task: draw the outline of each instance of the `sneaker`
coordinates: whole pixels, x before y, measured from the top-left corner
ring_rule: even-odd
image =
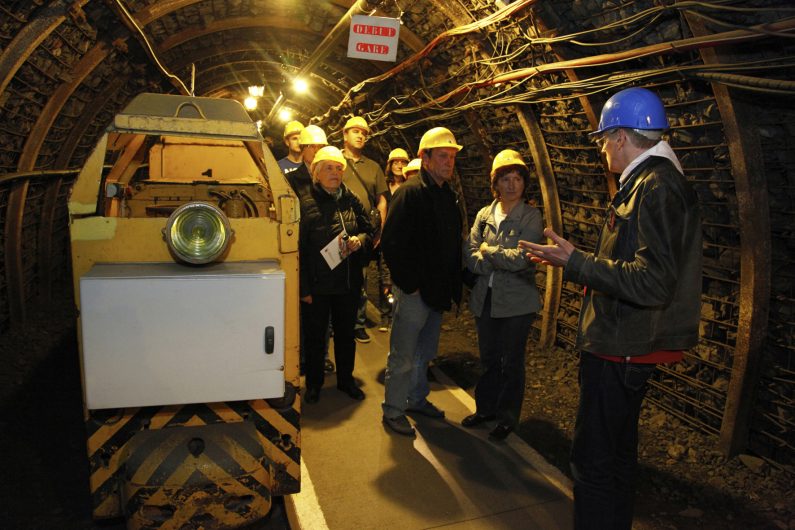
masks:
[[[415,436],[415,431],[404,414],[394,418],[389,418],[384,416],[382,421],[387,427],[396,433],[406,436]]]
[[[482,423],[496,419],[496,415],[484,415],[476,413],[470,415],[466,417],[461,421],[461,425],[468,428],[474,427]]]
[[[324,372],[329,374],[334,372],[335,370],[335,366],[333,362],[329,359],[325,359],[324,364]]]
[[[416,413],[432,418],[445,418],[445,413],[427,400],[422,404],[417,406],[413,406],[406,408],[407,412],[411,412]]]
[[[356,341],[362,343],[369,343],[372,339],[364,328],[354,329],[354,336]]]

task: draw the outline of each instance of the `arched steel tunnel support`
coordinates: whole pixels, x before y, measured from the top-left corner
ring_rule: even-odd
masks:
[[[729,147],[729,153],[737,198],[740,233],[740,278],[739,313],[731,376],[719,436],[719,448],[725,454],[731,456],[741,452],[747,444],[754,390],[758,385],[763,354],[763,347],[768,328],[772,250],[768,187],[765,175],[760,136],[750,109],[733,96],[725,85],[714,83],[713,88]],[[714,48],[700,50],[702,59],[706,65],[725,63]],[[709,34],[700,19],[687,15],[687,21],[695,37]]]
[[[110,50],[105,43],[99,43],[88,51],[72,70],[70,80],[59,86],[48,100],[27,138],[18,162],[18,172],[25,172],[33,170],[42,145],[54,122],[68,99],[84,80],[108,55]],[[24,323],[26,315],[24,296],[24,267],[22,261],[22,233],[24,209],[28,188],[28,180],[24,179],[14,184],[9,194],[5,225],[5,234],[6,278],[8,289],[10,320],[15,325]]]
[[[517,109],[517,118],[527,138],[539,181],[541,190],[545,216],[545,224],[559,234],[563,233],[562,213],[558,193],[557,184],[552,164],[537,117],[528,105]],[[557,325],[557,319],[562,289],[562,269],[558,267],[547,267],[546,280],[539,345],[540,349],[549,349],[555,344]]]

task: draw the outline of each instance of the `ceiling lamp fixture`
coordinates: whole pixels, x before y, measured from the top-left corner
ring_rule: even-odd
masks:
[[[296,93],[301,94],[306,93],[308,89],[308,84],[306,80],[301,78],[296,78],[293,82],[293,88]]]
[[[258,105],[257,102],[257,98],[250,96],[249,96],[245,98],[243,103],[246,110],[252,111],[256,109]]]
[[[279,120],[283,122],[286,122],[292,119],[292,111],[289,109],[284,108],[279,111],[278,117],[279,115]]]
[[[258,104],[258,99],[264,95],[264,86],[253,85],[248,87],[248,92],[249,96],[245,98],[243,103],[245,108],[249,111],[257,110]]]

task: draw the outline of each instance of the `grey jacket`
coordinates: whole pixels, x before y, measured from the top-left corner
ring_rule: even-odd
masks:
[[[668,159],[652,156],[634,169],[627,181],[613,199],[594,254],[574,250],[564,270],[564,279],[582,284],[587,287],[581,310],[577,347],[590,353],[625,356],[643,355],[661,350],[679,350],[693,347],[698,342],[702,273],[702,232],[698,198],[692,187]]]
[[[494,318],[503,318],[538,312],[541,307],[539,294],[535,284],[535,266],[526,259],[524,254],[518,247],[518,240],[540,242],[543,238],[542,215],[538,209],[525,203],[516,205],[497,230],[494,215],[498,202],[495,200],[492,204],[481,209],[477,215],[468,239],[464,244],[464,252],[467,268],[478,275],[477,282],[470,294],[469,303],[471,311],[477,316],[490,316]],[[492,286],[491,315],[482,315],[490,276],[493,271],[494,275]],[[482,253],[479,249],[484,240],[488,246]]]

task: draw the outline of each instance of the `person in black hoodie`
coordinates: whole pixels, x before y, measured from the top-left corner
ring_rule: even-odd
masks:
[[[463,220],[459,208],[457,195],[450,185],[453,175],[456,155],[462,148],[448,129],[437,127],[426,132],[420,141],[419,155],[422,159],[422,167],[418,176],[407,181],[397,189],[388,212],[381,241],[383,253],[392,276],[395,300],[395,306],[385,378],[385,398],[382,405],[384,424],[396,433],[413,437],[414,429],[405,416],[406,411],[439,419],[444,418],[444,412],[427,400],[430,391],[426,375],[429,362],[436,356],[443,311],[460,302],[462,287],[462,264]]]
[[[346,161],[340,150],[332,146],[326,146],[318,151],[312,163],[313,184],[307,195],[301,199],[300,248],[300,297],[309,313],[304,321],[306,388],[305,402],[317,403],[324,380],[323,368],[325,337],[330,314],[334,333],[334,347],[337,364],[337,388],[357,400],[364,399],[364,394],[357,386],[353,377],[355,353],[354,325],[363,278],[362,267],[367,261],[367,252],[371,251],[373,231],[368,215],[359,199],[341,182]]]

